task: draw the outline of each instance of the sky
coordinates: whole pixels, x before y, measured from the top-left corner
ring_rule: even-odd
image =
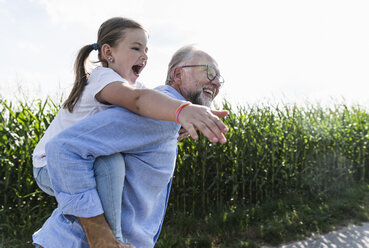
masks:
[[[369,1],[365,0],[252,0],[188,0],[184,1],[170,0],[99,0],[0,0],[0,49],[1,63],[0,96],[7,99],[22,98],[31,99],[67,96],[73,85],[73,64],[78,51],[82,46],[96,42],[97,31],[102,22],[114,16],[124,16],[140,22],[149,32],[149,59],[146,67],[138,80],[151,88],[164,83],[169,60],[177,49],[188,44],[196,44],[208,52],[218,62],[220,71],[226,82],[215,102],[220,103],[225,99],[233,105],[241,105],[278,103],[317,104],[334,103],[357,104],[369,107]]]

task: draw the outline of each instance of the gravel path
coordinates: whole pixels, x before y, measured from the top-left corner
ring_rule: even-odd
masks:
[[[305,240],[291,243],[279,246],[279,248],[365,248],[369,247],[369,223],[365,223],[361,225],[351,225],[345,228],[322,235],[316,235]],[[264,248],[273,248],[271,247],[265,246]]]

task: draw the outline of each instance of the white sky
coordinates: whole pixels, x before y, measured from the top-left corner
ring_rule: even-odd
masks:
[[[23,93],[30,99],[44,98],[47,94],[52,97],[69,94],[73,81],[73,65],[76,54],[81,47],[95,42],[98,28],[103,21],[114,16],[125,16],[136,20],[145,26],[150,33],[149,48],[149,62],[139,79],[150,88],[164,83],[168,63],[171,56],[180,46],[196,43],[207,50],[218,62],[222,74],[226,82],[218,99],[219,103],[224,98],[236,105],[275,102],[337,102],[356,103],[369,106],[369,7],[369,0],[305,0],[238,0],[181,0],[103,0],[0,0],[0,49],[1,63],[0,96],[8,99]]]

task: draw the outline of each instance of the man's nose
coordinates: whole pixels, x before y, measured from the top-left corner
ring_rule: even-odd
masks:
[[[210,82],[215,85],[216,85],[217,88],[220,88],[221,86],[221,84],[218,76],[217,76]]]

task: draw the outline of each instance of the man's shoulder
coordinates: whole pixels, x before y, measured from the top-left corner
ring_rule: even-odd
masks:
[[[159,91],[173,98],[181,100],[185,100],[185,98],[176,90],[172,87],[168,85],[162,85],[155,88],[153,89]]]

